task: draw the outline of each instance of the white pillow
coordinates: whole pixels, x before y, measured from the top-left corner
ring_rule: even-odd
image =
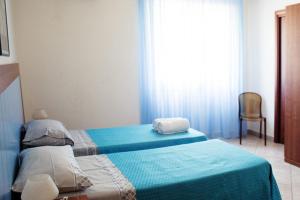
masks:
[[[20,156],[21,162],[21,166],[17,178],[14,183],[12,189],[15,192],[22,192],[25,185],[26,181],[30,176],[34,175],[43,174],[49,174],[57,186],[60,192],[73,192],[83,190],[93,185],[90,181],[87,176],[80,168],[74,156],[72,148],[68,145],[69,146],[46,146],[27,149],[21,152]]]
[[[30,122],[26,125],[27,129],[26,132],[25,137],[23,140],[23,144],[27,146],[55,146],[74,145],[74,142],[70,134],[66,128],[65,128],[61,122],[55,120],[45,119],[43,120],[34,120]]]

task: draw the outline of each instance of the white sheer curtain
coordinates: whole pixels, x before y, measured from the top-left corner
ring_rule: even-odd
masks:
[[[238,97],[241,87],[242,61],[242,33],[243,9],[242,0],[140,0],[141,36],[141,113],[142,123],[151,123],[155,117],[186,117],[190,119],[192,127],[207,133],[211,138],[222,137],[229,138],[238,136]]]

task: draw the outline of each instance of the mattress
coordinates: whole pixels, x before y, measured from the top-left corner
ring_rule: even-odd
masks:
[[[175,146],[153,149],[128,152],[115,153],[106,155],[101,155],[81,157],[77,158],[79,164],[88,174],[92,181],[95,185],[83,192],[88,195],[90,199],[119,199],[158,200],[180,200],[184,199],[195,200],[193,199],[226,200],[238,199],[245,200],[280,200],[281,198],[277,184],[273,176],[271,165],[265,160],[247,152],[239,148],[228,144],[219,140],[210,140],[210,141],[186,144]],[[102,164],[97,161],[102,159]],[[103,160],[108,164],[103,164]],[[67,196],[71,194],[61,194]]]
[[[91,129],[83,131],[70,131],[74,140],[74,152],[75,156],[79,156],[111,153],[132,151],[156,148],[196,142],[204,141],[208,140],[207,139],[206,135],[200,132],[193,129],[190,129],[184,133],[180,133],[168,135],[163,135],[158,133],[154,131],[151,124],[141,125],[110,128],[95,129]]]

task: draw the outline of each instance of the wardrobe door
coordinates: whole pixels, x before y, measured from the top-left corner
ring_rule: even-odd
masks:
[[[285,100],[284,120],[285,138],[285,159],[286,161],[295,165],[300,166],[300,4],[288,6],[286,12],[286,32],[287,36],[286,41],[286,57],[285,84],[284,92],[285,96],[284,98]]]

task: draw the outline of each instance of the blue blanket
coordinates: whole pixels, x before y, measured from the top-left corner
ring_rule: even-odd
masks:
[[[151,124],[146,125],[141,125],[121,127],[111,128],[95,129],[85,130],[97,147],[97,151],[102,154],[107,153],[123,152],[130,151],[147,149],[163,147],[181,144],[193,143],[194,142],[206,141],[207,139],[206,135],[193,129],[189,129],[188,132],[169,135],[162,135],[154,131]]]
[[[277,185],[272,173],[271,165],[265,160],[249,153],[241,149],[218,140],[210,140],[212,141],[201,142],[162,148],[131,152],[116,153],[107,155],[110,159],[130,181],[136,188],[138,200],[181,200],[185,199],[192,200],[265,200],[280,200],[281,198]]]

